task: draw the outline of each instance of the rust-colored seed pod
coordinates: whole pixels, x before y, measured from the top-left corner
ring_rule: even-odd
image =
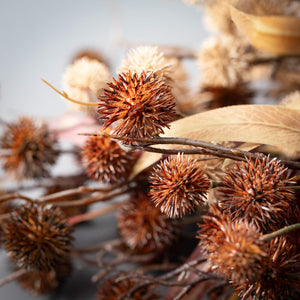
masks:
[[[109,89],[105,89],[103,94],[100,98],[100,102],[98,106],[99,120],[105,120],[104,126],[107,127],[116,122],[116,126],[113,131],[114,134],[122,136],[133,137],[150,137],[164,132],[163,127],[169,127],[168,123],[175,119],[176,115],[174,98],[171,92],[171,88],[160,79],[153,76],[153,73],[143,72],[140,74],[128,72],[119,74],[118,80],[113,79],[113,82],[108,84]]]
[[[226,277],[236,285],[241,285],[247,282],[254,283],[264,271],[262,267],[267,255],[266,250],[268,247],[268,242],[254,224],[250,223],[245,220],[241,220],[231,221],[229,217],[221,213],[216,206],[212,205],[210,207],[213,213],[207,216],[203,217],[204,222],[200,226],[197,237],[200,239],[200,244],[205,252],[207,257],[210,262],[212,270]]]
[[[66,261],[72,246],[72,236],[73,228],[69,226],[65,217],[60,208],[40,203],[41,204],[33,204],[16,208],[5,222],[4,227],[4,246],[8,252],[8,256],[20,267],[32,271],[48,271]]]
[[[57,141],[55,137],[49,130],[46,124],[42,124],[38,125],[33,119],[26,117],[22,117],[15,122],[7,124],[4,132],[0,140],[0,147],[8,151],[0,157],[4,162],[3,167],[7,172],[12,174],[18,179],[37,178],[49,176],[50,166],[54,164],[60,152],[56,149]]]
[[[98,289],[97,296],[96,294],[98,300],[115,300],[119,299],[119,297],[128,292],[140,282],[133,280],[129,278],[124,280],[118,280],[118,276],[115,276],[106,280]],[[126,297],[123,299],[151,300],[158,300],[159,298],[158,294],[152,291],[151,286],[146,286],[133,292],[130,297]]]
[[[202,170],[201,170],[197,161],[186,156],[178,154],[178,156],[172,156],[162,161],[154,170],[150,178],[151,186],[149,194],[157,207],[165,214],[170,217],[181,217],[187,213],[190,213],[203,206],[205,196],[210,186],[210,183]]]
[[[127,246],[133,251],[140,254],[154,252],[160,253],[162,251],[170,247],[176,239],[178,227],[176,223],[160,212],[160,210],[152,205],[151,201],[147,195],[143,193],[138,193],[128,202],[124,204],[118,216],[118,226],[122,239]]]
[[[116,141],[114,141],[108,136],[103,135],[101,136],[97,136],[89,137],[86,141],[82,149],[81,156],[82,154],[82,162],[88,176],[98,181],[105,183],[109,183],[113,184],[127,180],[130,173],[134,164],[136,157],[133,152],[124,150]]]
[[[250,222],[254,222],[256,226],[265,232],[274,231],[284,226],[289,213],[289,207],[294,204],[295,198],[293,190],[289,187],[293,182],[287,178],[287,169],[281,164],[279,160],[265,156],[265,157],[254,160],[249,160],[240,164],[236,163],[235,167],[227,171],[222,183],[220,190],[222,194],[219,199],[221,209],[234,220],[245,218]]]

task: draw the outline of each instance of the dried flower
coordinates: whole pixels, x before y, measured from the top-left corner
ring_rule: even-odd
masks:
[[[119,74],[119,81],[115,80],[109,84],[110,90],[104,90],[104,95],[100,97],[101,102],[99,103],[98,110],[100,120],[105,119],[104,126],[107,127],[118,120],[119,124],[114,129],[113,133],[121,136],[138,137],[150,137],[163,132],[163,127],[169,127],[167,124],[175,118],[175,107],[174,98],[170,91],[170,87],[160,80],[153,77],[151,73],[147,73],[143,72],[139,75],[130,72]]]
[[[106,183],[115,183],[126,180],[130,174],[135,160],[134,154],[123,149],[117,142],[113,140],[107,136],[103,135],[101,136],[93,136],[88,138],[82,148],[82,162],[88,176],[101,182]]]
[[[45,123],[37,124],[33,119],[26,117],[21,117],[16,122],[8,123],[0,141],[0,147],[8,152],[0,156],[4,161],[3,168],[9,173],[13,174],[17,179],[46,177],[49,176],[49,167],[54,164],[60,152],[56,149],[57,143],[55,136],[49,131],[48,127]]]
[[[153,207],[151,201],[147,195],[141,192],[136,195],[133,195],[132,199],[123,206],[118,216],[118,227],[123,241],[130,249],[139,254],[146,253],[155,252],[159,253],[172,245],[176,238],[177,226],[175,222],[162,214],[158,208]]]
[[[9,257],[18,264],[19,267],[27,269],[31,271],[49,271],[67,260],[72,245],[72,229],[68,224],[61,210],[57,207],[41,204],[32,204],[28,206],[23,206],[16,208],[5,222],[4,231],[5,237],[4,246],[8,252]]]
[[[104,63],[100,62],[96,59],[93,59],[86,56],[78,59],[68,66],[63,76],[63,88],[70,98],[83,102],[90,103],[96,103],[101,92],[102,88],[106,87],[106,83],[111,80],[110,72]],[[82,110],[82,109],[86,111],[87,107],[70,102],[73,108],[77,110]],[[92,108],[87,108],[90,109],[96,110]]]
[[[241,220],[231,221],[229,217],[221,213],[216,206],[211,206],[212,214],[203,218],[204,222],[201,226],[198,232],[198,237],[201,245],[206,253],[206,255],[210,262],[212,270],[226,276],[229,280],[235,284],[243,284],[246,282],[255,282],[257,277],[261,275],[263,261],[265,260],[266,254],[265,250],[268,245],[267,241],[259,231],[255,225],[246,221]]]
[[[203,198],[208,191],[210,184],[203,171],[199,166],[196,160],[192,159],[181,154],[179,154],[175,157],[170,157],[162,161],[154,170],[150,179],[151,183],[150,196],[157,207],[165,214],[170,217],[182,217],[184,214],[193,212],[198,208],[202,206],[204,202]]]
[[[248,42],[242,39],[238,39],[234,37],[225,35],[217,38],[210,38],[204,42],[199,52],[198,51],[197,62],[199,67],[202,72],[201,82],[202,86],[210,86],[227,87],[225,88],[233,87],[240,83],[244,82],[248,73],[249,61],[250,50]]]
[[[282,236],[282,237],[271,240],[269,247],[265,249],[268,251],[267,256],[262,265],[263,271],[262,275],[257,277],[255,282],[246,282],[242,285],[237,287],[237,290],[240,291],[240,296],[244,299],[257,300],[261,299],[280,300],[298,300],[300,295],[300,255],[294,245],[290,243]]]
[[[287,178],[287,170],[278,159],[271,159],[265,155],[262,159],[248,160],[240,164],[236,163],[234,168],[227,171],[222,183],[223,187],[220,189],[222,193],[220,200],[220,206],[225,213],[231,216],[232,220],[236,220],[241,218],[245,218],[250,222],[254,222],[256,226],[265,232],[279,229],[287,215],[289,206],[292,205],[295,200],[293,191],[288,187],[293,182]]]
[[[25,273],[25,274],[18,278],[18,282],[22,287],[23,289],[28,290],[31,294],[35,296],[49,294],[54,292],[64,283],[71,271],[72,266],[70,262],[65,262],[60,264],[54,269],[47,271],[38,272],[34,271],[29,271]]]
[[[122,295],[127,293],[136,286],[139,282],[133,280],[129,278],[123,280],[119,280],[118,276],[116,276],[106,280],[100,287],[99,285],[97,296],[96,294],[98,300],[117,300]],[[158,295],[152,291],[151,286],[145,286],[133,292],[130,296],[122,298],[126,300],[134,299],[141,300],[155,300],[159,299]]]
[[[145,72],[145,73],[152,72],[153,76],[160,79],[169,84],[173,81],[172,77],[174,61],[165,58],[163,53],[155,46],[139,46],[139,47],[131,49],[128,54],[128,58],[123,59],[120,67],[117,73],[125,73],[129,71],[132,73],[136,73],[139,75]]]

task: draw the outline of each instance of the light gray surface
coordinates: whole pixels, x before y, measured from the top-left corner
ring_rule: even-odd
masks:
[[[49,118],[62,114],[67,110],[67,105],[61,98],[40,81],[41,76],[60,89],[61,74],[73,55],[79,50],[86,48],[92,48],[99,49],[111,61],[113,76],[125,50],[116,43],[120,38],[130,42],[141,42],[150,44],[187,46],[196,49],[207,34],[203,28],[202,13],[194,8],[187,6],[178,0],[153,0],[149,1],[135,0],[121,0],[117,1],[91,0],[87,1],[69,0],[0,0],[0,118],[7,121],[16,119],[20,114]],[[94,299],[95,288],[88,280],[95,270],[76,269],[63,290],[57,295],[36,298],[40,299],[86,299]],[[107,239],[116,232],[109,216],[101,219],[94,224],[80,226],[75,233],[81,245],[88,243],[96,243]],[[22,290],[14,282],[0,288],[0,300],[36,299]],[[5,254],[2,250],[0,256],[0,277],[7,275],[9,270]]]

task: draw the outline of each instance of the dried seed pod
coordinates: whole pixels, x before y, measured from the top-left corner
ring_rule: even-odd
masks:
[[[140,254],[153,252],[157,252],[158,254],[172,245],[176,239],[176,234],[178,230],[177,224],[172,220],[163,215],[158,208],[153,207],[151,201],[147,195],[141,192],[136,195],[133,195],[132,199],[123,206],[118,216],[118,226],[122,239],[127,246],[133,251]]]
[[[99,95],[102,89],[106,87],[106,83],[110,81],[111,79],[110,73],[106,65],[97,59],[91,58],[85,56],[75,60],[72,64],[68,66],[63,76],[63,88],[70,98],[83,102],[88,103],[96,103]],[[72,106],[75,110],[83,110],[87,112],[95,112],[95,108],[92,108],[70,102]]]
[[[286,218],[288,218],[289,206],[293,205],[295,199],[293,190],[289,187],[293,182],[287,178],[287,170],[278,159],[272,159],[266,156],[255,160],[249,160],[240,164],[236,163],[234,167],[228,170],[222,182],[220,201],[220,206],[222,210],[234,220],[245,218],[250,222],[254,222],[257,227],[266,232],[277,230],[286,224]]]
[[[210,182],[204,174],[203,170],[199,166],[196,160],[179,153],[176,157],[171,156],[160,163],[154,170],[150,178],[151,186],[149,194],[157,207],[165,214],[170,217],[182,217],[184,214],[193,212],[198,208],[203,206],[205,196],[210,186]]]
[[[81,156],[82,154],[82,162],[88,176],[98,181],[105,183],[115,183],[127,180],[130,173],[134,164],[136,156],[133,152],[124,150],[117,142],[113,140],[107,136],[103,135],[101,136],[97,136],[89,137],[86,141],[82,149]]]
[[[300,295],[300,257],[299,250],[283,236],[273,239],[270,243],[269,247],[265,249],[267,252],[267,256],[262,265],[263,271],[262,275],[258,277],[255,282],[246,282],[242,285],[237,285],[237,289],[240,293],[241,299],[259,300],[259,299],[282,300],[298,300]]]
[[[7,124],[4,132],[0,140],[0,148],[5,149],[8,154],[2,154],[0,158],[4,160],[3,168],[9,173],[13,175],[18,179],[37,178],[49,176],[50,166],[54,164],[59,154],[57,147],[57,141],[54,135],[49,131],[48,126],[44,123],[38,124],[32,119],[28,117],[22,117],[15,122]]]
[[[35,296],[49,294],[54,292],[64,283],[71,271],[72,267],[71,262],[67,261],[61,264],[60,264],[54,269],[47,271],[29,271],[23,275],[17,280],[20,285],[26,290],[30,293]]]
[[[98,108],[99,120],[105,120],[104,126],[108,127],[113,123],[118,122],[117,126],[114,128],[113,133],[117,135],[132,137],[150,137],[164,132],[163,127],[169,127],[168,123],[176,118],[174,98],[171,92],[171,88],[159,79],[154,78],[152,73],[147,73],[143,72],[139,75],[135,73],[130,72],[119,74],[118,81],[114,79],[113,82],[108,84],[110,89],[104,90],[104,95],[100,97],[100,102]]]
[[[241,285],[247,282],[254,283],[263,271],[262,266],[267,254],[265,250],[268,246],[268,242],[254,224],[248,222],[244,220],[231,221],[229,217],[221,213],[217,207],[211,205],[212,214],[203,218],[204,223],[199,226],[198,237],[205,253],[210,262],[212,270],[226,277],[235,284]]]
[[[99,285],[98,291],[96,296],[98,300],[116,300],[123,295],[127,293],[137,285],[139,284],[139,281],[135,281],[129,278],[123,280],[119,280],[117,275],[116,277],[108,278],[100,287]],[[123,299],[154,300],[158,300],[159,298],[158,294],[152,290],[151,286],[148,285],[137,290],[133,292],[130,296],[123,298]]]
[[[8,256],[17,263],[19,267],[32,271],[48,271],[66,261],[72,246],[72,235],[73,229],[69,226],[65,217],[60,208],[41,203],[22,206],[17,208],[11,213],[9,218],[5,221],[4,228],[4,246],[8,252]]]

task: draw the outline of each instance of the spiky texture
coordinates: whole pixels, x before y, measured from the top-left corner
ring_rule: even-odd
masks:
[[[4,246],[8,252],[9,257],[18,264],[19,267],[32,271],[48,271],[56,267],[67,259],[72,246],[72,234],[73,230],[68,224],[63,213],[58,207],[54,207],[50,205],[45,205],[41,204],[33,204],[16,208],[5,222],[4,227]]]
[[[82,148],[82,162],[88,176],[98,181],[105,183],[116,183],[121,181],[125,181],[128,177],[132,169],[135,159],[135,155],[131,152],[126,151],[115,141],[114,141],[108,136],[103,135],[101,136],[97,136],[89,137]]]
[[[70,273],[72,268],[71,263],[67,261],[66,263],[60,264],[54,269],[45,272],[41,272],[29,271],[23,275],[17,280],[20,285],[31,294],[35,296],[49,294],[55,292],[65,281]]]
[[[232,220],[236,220],[241,218],[245,218],[250,222],[254,222],[256,226],[265,232],[274,231],[286,224],[285,220],[288,216],[289,206],[293,205],[295,201],[293,190],[288,187],[293,183],[287,177],[287,169],[283,166],[279,160],[266,157],[254,160],[249,160],[240,164],[236,163],[234,167],[228,170],[222,182],[223,187],[220,189],[222,193],[220,199],[220,206],[225,213],[231,216]]]
[[[276,238],[271,241],[269,247],[266,248],[267,256],[262,266],[263,272],[261,276],[258,276],[254,283],[246,282],[242,285],[238,286],[236,290],[240,291],[240,295],[243,299],[258,300],[262,299],[275,300],[298,300],[300,295],[300,255],[295,246],[287,241],[283,235],[282,237]]]
[[[29,117],[21,117],[16,122],[8,123],[0,141],[0,148],[5,149],[8,154],[2,154],[0,158],[4,161],[3,168],[9,173],[13,175],[18,179],[47,177],[49,176],[50,166],[55,163],[59,153],[57,149],[57,141],[54,135],[49,130],[46,124],[39,124]]]
[[[193,212],[198,208],[202,206],[204,202],[204,198],[210,186],[210,182],[204,174],[203,170],[199,166],[196,160],[187,157],[182,154],[178,154],[177,156],[171,156],[161,162],[154,170],[150,178],[151,186],[149,194],[157,207],[165,214],[170,217],[181,217],[187,213]]]
[[[234,221],[232,222],[228,216],[222,214],[215,206],[211,206],[212,214],[203,218],[204,222],[201,226],[198,232],[198,236],[200,243],[204,250],[213,270],[222,275],[225,275],[229,280],[235,284],[243,284],[246,282],[255,282],[257,277],[262,273],[262,264],[266,257],[265,248],[269,245],[255,225],[243,220]]]
[[[124,280],[119,280],[117,275],[106,280],[98,289],[97,296],[96,294],[98,300],[116,300],[123,295],[127,293],[136,286],[139,282],[133,280],[129,278]],[[152,291],[150,286],[146,286],[134,292],[130,296],[121,298],[127,300],[133,299],[144,300],[155,300],[159,299],[158,294]]]
[[[132,137],[150,137],[164,132],[163,127],[169,127],[167,124],[175,118],[175,107],[174,98],[170,91],[170,87],[159,79],[153,77],[153,73],[147,73],[143,72],[140,74],[133,73],[129,72],[120,74],[117,80],[113,79],[113,82],[108,84],[110,89],[104,90],[104,95],[100,97],[100,102],[98,108],[99,120],[105,120],[104,126],[107,127],[116,122],[118,123],[112,132],[118,135]]]
[[[133,251],[140,254],[154,252],[159,253],[172,245],[176,238],[177,224],[173,221],[162,214],[158,208],[153,207],[149,197],[143,193],[138,193],[137,195],[133,195],[132,199],[123,206],[118,216],[118,226],[122,239],[127,246]]]

